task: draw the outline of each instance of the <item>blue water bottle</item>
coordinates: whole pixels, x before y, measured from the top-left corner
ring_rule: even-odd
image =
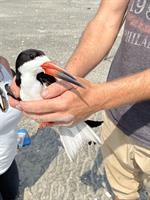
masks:
[[[16,132],[18,136],[17,140],[18,144],[18,147],[21,148],[23,147],[31,144],[31,138],[28,133],[28,130],[24,129],[18,129]]]

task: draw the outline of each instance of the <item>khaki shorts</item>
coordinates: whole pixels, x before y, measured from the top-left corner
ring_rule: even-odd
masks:
[[[142,185],[144,184],[149,194],[150,194],[150,149],[141,146],[135,141],[130,137],[126,136],[123,132],[114,125],[111,120],[110,121],[104,112],[102,115],[104,122],[102,126],[102,131],[101,138],[103,143],[102,147],[102,151],[107,178],[115,195],[120,199],[136,199],[140,196],[138,192]]]

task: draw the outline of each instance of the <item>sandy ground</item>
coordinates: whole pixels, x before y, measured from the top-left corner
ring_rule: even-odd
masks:
[[[17,158],[20,174],[20,200],[91,200],[110,199],[110,196],[106,194],[105,183],[105,177],[103,173],[102,159],[100,150],[100,146],[86,146],[84,150],[78,155],[74,162],[70,162],[61,144],[57,131],[49,128],[42,129],[38,129],[38,125],[32,120],[23,118],[17,128],[26,128],[32,138],[32,144],[18,152]],[[29,48],[35,48],[43,50],[53,60],[57,63],[63,66],[73,51],[86,24],[91,19],[99,5],[99,1],[85,0],[28,0],[0,0],[0,5],[1,9],[0,16],[0,51],[2,55],[9,59],[11,66],[14,67],[16,57],[20,51]],[[93,82],[100,82],[104,81],[108,72],[110,64],[119,42],[121,34],[120,34],[117,41],[107,59],[105,60],[86,77]],[[100,113],[98,113],[94,116],[95,120],[100,118]],[[99,129],[94,130],[99,136]]]

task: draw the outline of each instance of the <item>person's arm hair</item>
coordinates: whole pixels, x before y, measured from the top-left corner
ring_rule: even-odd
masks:
[[[115,80],[100,84],[95,84],[94,88],[91,91],[94,93],[89,97],[92,98],[88,101],[93,105],[93,109],[95,112],[97,111],[110,109],[118,107],[127,104],[131,103],[135,103],[147,100],[150,100],[150,69],[147,69],[147,70],[124,77]]]
[[[126,11],[128,4],[129,0],[102,0],[100,4],[99,8],[96,14],[93,18],[88,24],[80,39],[79,43],[76,49],[73,53],[66,65],[66,69],[73,74],[77,76],[83,77],[95,67],[107,54],[110,50],[116,38],[119,31]]]

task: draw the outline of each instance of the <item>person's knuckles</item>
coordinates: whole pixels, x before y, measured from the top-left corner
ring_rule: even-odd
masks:
[[[70,109],[71,103],[69,98],[65,98],[61,96],[60,95],[59,100],[57,105],[57,109],[64,112],[65,111],[66,112]]]

